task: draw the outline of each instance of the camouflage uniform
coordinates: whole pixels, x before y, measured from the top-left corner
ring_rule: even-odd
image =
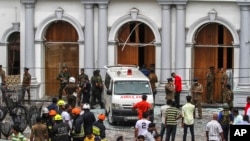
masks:
[[[223,103],[227,103],[229,106],[230,111],[233,107],[233,103],[234,95],[232,91],[232,90],[225,88],[226,89],[223,94]]]
[[[172,99],[171,100],[175,99],[174,98],[175,88],[174,84],[169,82],[168,84],[167,82],[165,86],[166,100]]]
[[[99,74],[100,73],[96,70],[95,69],[94,74],[91,78],[92,92],[91,107],[92,109],[95,104],[96,100],[97,99],[100,104],[101,108],[104,108],[104,104],[103,104],[101,95],[103,90],[102,78],[101,77]]]
[[[155,73],[154,74],[154,70],[153,72],[151,71],[148,77],[149,77],[150,82],[153,94],[154,100],[155,98],[155,96],[157,92],[156,89],[156,84],[154,84],[158,82],[158,79]]]
[[[213,103],[213,96],[214,88],[215,78],[215,74],[213,72],[209,72],[207,75],[207,86],[206,84],[207,90],[207,102],[209,103]]]
[[[0,68],[0,86],[5,84],[6,80],[5,73],[4,69],[3,71],[1,66],[0,65],[1,70]]]
[[[89,80],[88,75],[84,73],[84,69],[81,69],[81,74],[78,75],[78,84],[81,89],[79,97],[79,102],[82,101],[83,101],[84,91],[86,91],[85,87],[84,89],[84,84],[86,88],[86,80],[88,83]]]
[[[192,96],[192,101],[194,105],[198,108],[198,114],[199,118],[202,118],[202,109],[201,105],[202,97],[203,88],[202,84],[201,84],[197,82],[198,83],[194,83],[191,88]],[[195,111],[194,113],[194,118],[195,116]]]
[[[226,87],[228,79],[228,76],[225,71],[222,75],[221,80],[221,95],[220,100],[223,101],[223,96],[226,91]]]
[[[62,98],[63,90],[67,84],[70,77],[70,73],[66,71],[62,71],[58,74],[57,79],[58,80],[60,81],[59,95],[59,99],[61,99]]]
[[[84,73],[81,73],[78,77],[78,81],[79,87],[82,87],[83,83],[83,81],[88,80],[89,80],[88,75]]]

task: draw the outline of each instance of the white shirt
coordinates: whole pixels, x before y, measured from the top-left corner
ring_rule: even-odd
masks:
[[[70,114],[66,111],[64,111],[61,113],[62,119],[63,117],[63,121],[65,124],[67,120],[68,122],[70,129],[72,129],[72,122]]]
[[[217,120],[211,120],[211,121],[207,123],[206,127],[206,131],[208,131],[208,136],[209,140],[217,141],[221,141],[220,133],[224,132],[223,131],[222,128],[220,124]]]
[[[162,107],[161,105],[160,111],[161,109],[161,114],[162,124],[165,124],[165,120],[166,114],[165,114],[167,109],[171,106],[167,105],[163,105]]]
[[[242,115],[238,114],[237,116],[234,116],[233,124],[243,123],[241,122],[243,122],[243,118]]]
[[[135,128],[139,129],[138,130],[138,136],[141,135],[148,130],[148,125],[152,122],[144,118],[139,120],[136,122]]]
[[[145,138],[145,141],[155,141],[154,137],[155,133],[154,132],[152,133],[147,130],[148,131],[146,131],[142,134]]]

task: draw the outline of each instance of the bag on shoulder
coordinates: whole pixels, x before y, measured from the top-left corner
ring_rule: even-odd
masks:
[[[225,111],[223,109],[222,113],[222,117],[220,121],[220,124],[223,125],[228,125],[230,121],[230,111],[229,110]]]

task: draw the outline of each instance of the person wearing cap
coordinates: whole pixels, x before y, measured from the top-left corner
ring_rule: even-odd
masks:
[[[201,119],[202,117],[202,108],[201,104],[202,100],[203,86],[201,83],[199,83],[197,78],[194,78],[193,81],[193,83],[191,87],[192,100],[193,104],[197,107],[195,108],[198,108],[198,118]],[[194,113],[194,119],[196,115],[196,114],[195,110]]]
[[[66,104],[64,100],[60,99],[57,103],[58,109],[57,113],[60,114],[63,112],[65,104]]]
[[[29,68],[26,68],[25,66],[24,71],[22,83],[22,100],[24,104],[24,99],[26,91],[27,91],[28,95],[28,104],[30,104],[30,88],[31,80],[31,76],[28,71],[29,71]]]
[[[58,98],[61,99],[62,99],[63,90],[68,83],[69,79],[71,75],[69,72],[67,67],[65,66],[64,66],[61,71],[58,75],[56,79],[60,81],[59,95]]]
[[[103,86],[102,79],[99,73],[100,72],[99,70],[95,70],[93,73],[93,76],[91,78],[91,83],[92,87],[91,88],[92,94],[91,105],[91,109],[94,109],[94,105],[96,104],[96,99],[97,99],[99,103],[101,108],[104,108],[104,105],[102,101],[102,97],[101,95],[103,90]]]
[[[42,123],[46,125],[47,125],[47,122],[49,118],[49,111],[47,107],[44,107],[42,110],[41,116],[42,120]]]
[[[83,81],[86,81],[84,80],[89,81],[89,78],[87,74],[85,74],[85,69],[83,68],[81,68],[81,72],[78,76],[77,78],[78,80],[78,85],[81,87],[83,85]]]
[[[223,100],[223,96],[224,92],[226,89],[226,87],[228,83],[228,78],[229,78],[225,70],[223,69],[225,68],[221,68],[219,72],[221,73],[221,91],[220,100],[223,104],[224,103]]]
[[[181,77],[174,72],[171,73],[172,78],[174,78],[175,92],[174,96],[176,105],[176,108],[179,108],[180,106],[180,94],[182,90],[182,81]]]
[[[226,103],[224,103],[223,106],[223,110],[219,112],[218,117],[218,121],[221,125],[223,132],[225,140],[228,141],[228,135],[230,127],[230,124],[233,120],[233,115],[229,109],[229,105]]]
[[[83,107],[84,112],[82,116],[82,117],[84,124],[84,131],[91,130],[91,131],[93,130],[92,127],[93,124],[96,120],[94,113],[90,111],[90,105],[88,103],[84,103],[82,109]]]
[[[36,123],[32,126],[31,131],[30,137],[30,141],[44,141],[48,139],[48,133],[47,126],[42,123],[42,119],[39,115],[36,119]]]
[[[233,102],[234,96],[233,91],[231,89],[231,85],[227,84],[224,91],[223,96],[223,103],[227,103],[229,106],[229,110],[232,110],[233,106]]]
[[[142,119],[142,114],[145,112],[150,112],[148,111],[152,110],[153,107],[152,106],[148,101],[147,103],[147,95],[143,94],[145,95],[142,95],[142,101],[138,102],[137,103],[133,105],[133,109],[137,110],[138,115],[138,119]]]
[[[73,121],[72,125],[71,136],[73,139],[73,141],[83,141],[84,137],[85,137],[85,133],[83,125],[86,124],[83,121],[83,119],[81,115],[80,116],[81,109],[79,108],[73,108],[71,112],[72,117]]]
[[[80,90],[79,86],[74,82],[76,82],[74,77],[70,77],[69,80],[69,84],[66,85],[63,90],[64,93],[67,97],[67,101],[72,107],[73,108],[76,106],[77,102],[77,98],[79,98],[79,95],[78,94]]]
[[[106,138],[105,140],[106,136],[105,132],[106,128],[103,122],[104,121],[106,117],[105,114],[100,114],[98,115],[98,119],[95,123],[94,121],[92,128],[93,128],[93,133],[95,136],[99,136],[100,137],[102,141],[106,140]]]
[[[164,99],[169,100],[173,100],[174,99],[175,87],[174,82],[173,84],[173,79],[172,78],[168,78],[167,81],[167,83],[165,85],[165,90],[166,98]]]
[[[6,82],[6,77],[5,72],[2,68],[2,65],[0,65],[0,86],[4,86]]]
[[[70,141],[69,134],[70,130],[69,125],[63,122],[63,118],[62,117],[60,114],[58,114],[54,117],[54,121],[57,123],[53,126],[53,132],[54,136],[52,140],[53,141]]]
[[[207,73],[207,77],[206,80],[207,78],[206,87],[207,88],[206,91],[207,89],[206,94],[207,102],[210,103],[214,103],[213,95],[214,91],[215,78],[215,74],[214,67],[212,66],[208,69],[210,70],[208,74]]]
[[[47,121],[48,135],[49,139],[52,139],[54,135],[53,132],[53,127],[55,124],[54,118],[57,114],[58,113],[54,110],[49,110],[49,116]]]

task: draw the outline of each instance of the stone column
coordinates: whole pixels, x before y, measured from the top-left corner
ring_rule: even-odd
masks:
[[[162,37],[161,42],[162,40],[161,53],[161,66],[162,70],[160,71],[161,73],[161,78],[160,82],[165,82],[167,78],[171,76],[170,73],[171,75],[171,5],[166,4],[162,4],[161,6],[162,10],[162,29],[161,33]]]
[[[84,3],[85,13],[85,21],[84,19],[85,26],[85,30],[84,34],[85,40],[84,59],[84,67],[87,75],[91,76],[93,75],[93,71],[95,67],[95,59],[94,54],[95,56],[94,49],[94,8],[93,10],[94,3],[92,3],[86,0],[82,0],[83,5]]]
[[[32,77],[35,77],[35,56],[34,39],[34,9],[36,1],[37,0],[21,0],[25,7],[25,38],[25,60],[24,67],[27,67],[31,69],[29,71]]]
[[[176,34],[175,41],[176,45],[175,52],[175,70],[176,74],[180,75],[183,78],[185,78],[185,60],[186,56],[185,47],[185,11],[186,5],[182,4],[177,4],[176,7]]]
[[[98,58],[97,56],[98,68],[100,69],[102,78],[104,78],[105,70],[104,71],[104,66],[108,64],[108,47],[107,49],[108,43],[108,39],[107,34],[108,36],[107,18],[108,20],[107,13],[107,9],[108,5],[106,3],[104,4],[99,4],[99,8],[98,23]]]
[[[240,52],[239,69],[240,67],[239,74],[239,85],[248,85],[250,84],[249,73],[249,62],[250,56],[249,58],[250,52],[250,42],[249,31],[250,33],[249,22],[250,18],[248,17],[250,16],[249,11],[250,13],[249,9],[250,7],[247,5],[241,5],[240,7],[241,21],[240,42]]]

